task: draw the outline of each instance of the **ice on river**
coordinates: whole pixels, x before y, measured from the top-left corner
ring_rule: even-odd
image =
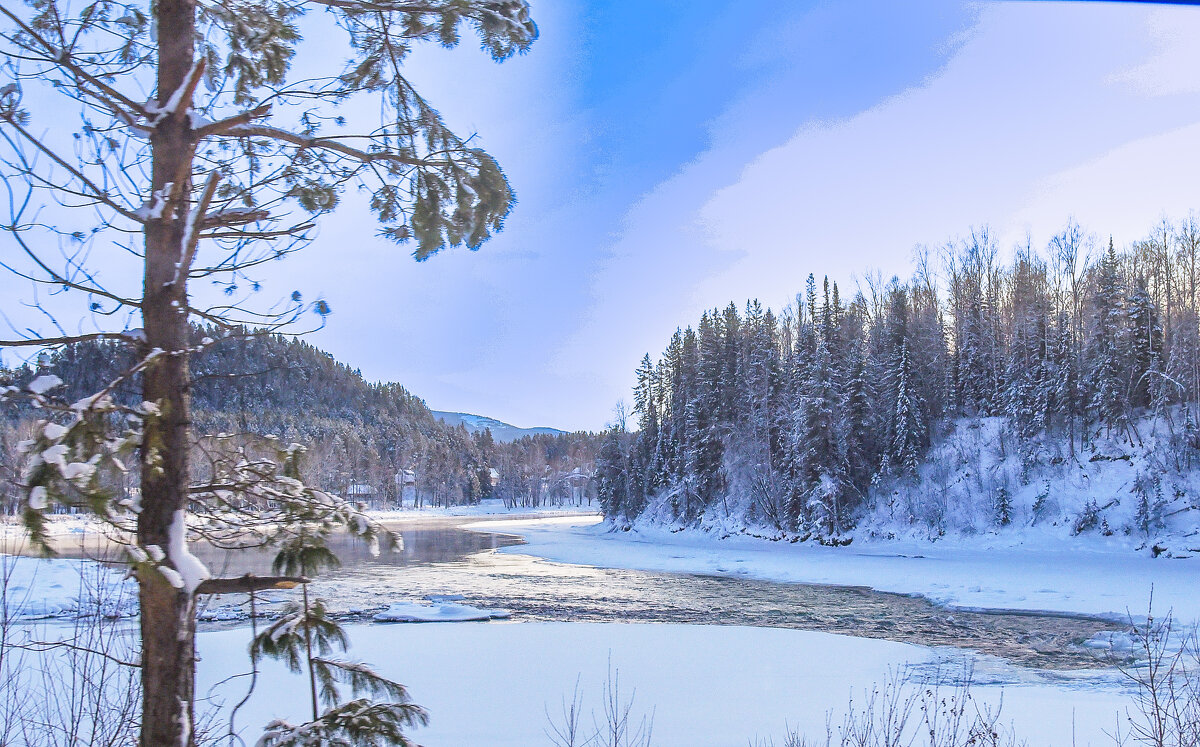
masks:
[[[787,629],[694,625],[605,623],[528,623],[517,625],[426,626],[348,625],[352,659],[368,662],[383,674],[405,684],[415,702],[430,710],[430,725],[413,731],[414,740],[428,747],[534,747],[553,744],[544,731],[579,684],[585,725],[603,717],[604,684],[610,664],[618,675],[622,702],[633,699],[633,721],[653,713],[653,743],[662,747],[728,747],[773,738],[776,745],[789,725],[820,739],[830,711],[836,725],[852,696],[860,704],[865,692],[897,668],[913,664],[918,674],[961,673],[960,653],[885,641]],[[1031,745],[1111,745],[1103,730],[1111,729],[1128,700],[1116,673],[1037,673],[984,657],[977,663],[974,697],[994,706],[1003,702],[1003,715]],[[307,679],[289,673],[281,662],[264,662],[255,695],[237,717],[249,744],[262,726],[274,718],[305,718]],[[198,637],[201,656],[199,690],[231,704],[244,696],[245,679],[229,676],[249,669],[245,651],[249,633],[244,630],[202,632]]]
[[[402,602],[390,604],[386,609],[374,615],[373,619],[378,622],[455,622],[484,621],[492,619],[504,619],[512,616],[507,610],[479,608],[450,601],[435,601],[431,604],[426,604]]]
[[[5,600],[8,614],[15,619],[65,618],[97,614],[109,617],[128,617],[137,615],[137,588],[121,569],[116,569],[88,560],[38,558],[0,555],[0,572],[6,579]]]

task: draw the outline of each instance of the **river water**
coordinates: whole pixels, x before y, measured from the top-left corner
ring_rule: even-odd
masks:
[[[677,623],[793,628],[926,645],[961,648],[994,655],[1026,667],[1061,670],[1101,667],[1094,653],[1080,645],[1084,640],[1121,627],[1101,619],[1034,614],[948,611],[920,598],[850,587],[775,583],[741,578],[607,569],[551,562],[499,548],[521,545],[520,536],[463,529],[462,524],[479,522],[480,517],[407,520],[391,527],[403,536],[403,549],[372,556],[358,540],[336,537],[333,548],[343,567],[320,575],[309,591],[349,618],[367,619],[390,602],[415,601],[438,595],[461,595],[463,604],[511,611],[510,621]],[[269,574],[271,551],[223,551],[196,543],[191,549],[218,575]],[[209,600],[206,629],[245,624],[246,597],[230,596]],[[258,601],[263,612],[292,597],[293,592],[268,592]],[[95,556],[96,550],[64,545],[58,549],[66,556]]]

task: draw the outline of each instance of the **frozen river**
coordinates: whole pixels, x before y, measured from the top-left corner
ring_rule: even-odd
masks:
[[[411,520],[392,526],[403,536],[403,549],[373,557],[361,543],[348,539],[334,542],[343,567],[320,575],[310,589],[334,609],[353,611],[350,616],[366,619],[391,602],[418,601],[430,596],[459,595],[466,605],[511,610],[513,622],[600,622],[705,624],[800,629],[938,647],[957,647],[995,655],[1017,664],[1055,670],[1097,667],[1096,655],[1078,644],[1095,635],[1121,627],[1109,621],[1084,617],[991,612],[948,611],[920,597],[878,592],[866,588],[769,582],[737,577],[611,569],[546,561],[514,550],[524,541],[517,535],[472,530],[461,526],[480,518],[439,517]],[[199,546],[192,549],[218,574],[270,573],[270,551],[225,552]],[[218,598],[209,603],[216,608],[241,603],[240,599]],[[236,620],[208,626],[225,627],[243,624]]]
[[[917,597],[846,587],[761,581],[737,576],[636,571],[548,561],[521,553],[521,528],[490,523],[507,517],[411,517],[394,525],[404,539],[403,551],[372,557],[361,544],[348,540],[335,543],[344,567],[320,576],[312,591],[348,614],[354,656],[371,662],[409,686],[415,700],[431,710],[434,721],[416,737],[429,746],[550,744],[544,733],[549,717],[579,681],[587,709],[596,707],[606,669],[611,665],[637,694],[639,708],[654,712],[656,745],[700,747],[745,744],[754,737],[778,737],[788,724],[819,735],[827,712],[840,713],[853,693],[858,696],[899,668],[916,667],[918,673],[954,672],[971,661],[980,702],[999,705],[1031,744],[1108,744],[1105,734],[1130,694],[1119,675],[1078,644],[1118,625],[1088,617],[951,611]],[[232,620],[201,625],[200,691],[213,704],[236,702],[242,696],[243,679],[228,676],[245,668],[246,620]],[[510,622],[450,625],[388,625],[369,622],[373,612],[394,602],[413,602],[434,595],[460,595],[464,604],[512,611]],[[269,718],[302,716],[304,681],[271,664],[242,724],[250,735]],[[230,553],[194,545],[193,550],[219,574],[268,573],[271,553],[254,551]],[[63,543],[63,554],[95,556],[96,550]],[[230,609],[244,600],[214,599],[209,607]],[[463,525],[484,521],[495,531],[480,531]]]

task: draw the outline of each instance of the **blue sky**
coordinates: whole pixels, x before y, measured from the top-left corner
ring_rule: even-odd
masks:
[[[976,226],[989,225],[1007,249],[1029,237],[1040,246],[1071,217],[1104,238],[1135,241],[1164,216],[1180,218],[1200,204],[1200,8],[1108,3],[851,0],[649,0],[531,0],[542,36],[527,55],[496,65],[467,38],[458,49],[424,48],[412,55],[409,74],[457,131],[471,133],[503,163],[520,200],[503,233],[476,252],[452,250],[421,264],[378,237],[366,211],[352,198],[322,225],[316,246],[272,269],[263,293],[301,291],[326,298],[335,312],[310,340],[374,379],[400,382],[435,408],[479,413],[520,425],[595,429],[605,426],[618,399],[628,399],[633,369],[645,351],[657,356],[676,327],[694,323],[703,309],[755,297],[778,309],[800,290],[808,273],[828,274],[853,292],[855,278],[870,270],[908,276],[916,246],[936,247]]]
[[[693,323],[703,309],[755,297],[778,309],[800,290],[808,272],[827,273],[847,286],[868,269],[907,276],[916,245],[936,246],[979,225],[990,225],[1007,248],[1028,235],[1041,245],[1072,216],[1099,234],[1134,241],[1164,215],[1180,218],[1200,203],[1195,177],[1200,159],[1200,57],[1190,43],[1200,31],[1200,8],[1041,2],[685,2],[533,2],[542,37],[526,56],[496,66],[472,47],[422,50],[412,61],[412,74],[455,127],[474,133],[503,163],[521,199],[504,233],[477,252],[452,251],[419,265],[371,236],[368,224],[350,208],[324,225],[319,245],[292,265],[292,280],[329,300],[335,313],[313,340],[373,378],[400,381],[435,408],[476,412],[525,426],[603,428],[618,399],[628,399],[632,369],[645,351],[657,355],[675,327]]]

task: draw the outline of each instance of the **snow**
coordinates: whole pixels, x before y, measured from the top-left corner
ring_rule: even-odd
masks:
[[[38,395],[42,395],[51,390],[62,385],[64,383],[58,376],[51,374],[39,376],[32,380],[27,387],[31,392]]]
[[[910,537],[927,540],[948,535],[968,536],[998,532],[1017,541],[1078,537],[1076,544],[1084,546],[1100,542],[1111,547],[1123,546],[1149,554],[1155,544],[1173,553],[1200,553],[1200,465],[1193,465],[1178,443],[1182,426],[1164,417],[1143,417],[1125,430],[1094,434],[1087,450],[1071,447],[1065,437],[1044,435],[1026,444],[1015,437],[1005,417],[962,418],[932,447],[915,480],[884,483],[873,489],[865,512],[854,531],[854,537]],[[1011,499],[1011,525],[1000,529],[997,525],[995,497],[1002,491]],[[1090,512],[1091,522],[1080,521]],[[1148,511],[1139,517],[1139,505]]]
[[[950,538],[935,542],[919,540],[862,540],[841,548],[733,535],[639,527],[625,533],[596,517],[562,517],[537,520],[489,521],[464,525],[468,529],[523,534],[528,544],[504,548],[499,551],[532,555],[559,562],[652,571],[741,576],[771,581],[867,587],[882,591],[923,596],[940,605],[956,608],[1036,611],[1099,616],[1122,620],[1144,616],[1152,591],[1157,614],[1172,608],[1176,617],[1185,621],[1200,620],[1200,561],[1132,554],[1123,546],[1048,535],[1026,545],[1002,535]]]
[[[91,514],[79,514],[51,515],[44,516],[46,533],[50,537],[76,536],[92,532],[102,532],[106,525]],[[13,543],[22,543],[27,537],[27,530],[19,520],[13,517],[8,517],[0,521],[0,545],[10,549]],[[2,545],[5,541],[10,544]]]
[[[441,601],[435,600],[433,604],[424,604],[403,602],[390,604],[386,609],[373,616],[376,622],[453,622],[484,621],[492,619],[506,619],[512,615],[507,610],[493,609],[483,609],[450,601]]]
[[[189,109],[187,113],[190,128],[194,130],[201,129],[214,123],[193,109]]]
[[[68,452],[68,447],[64,444],[60,443],[50,447],[41,452],[41,459],[46,463],[58,466],[60,470],[65,467],[65,458]]]
[[[160,568],[173,586],[185,589],[190,595],[205,580],[211,575],[207,567],[187,549],[186,532],[186,511],[177,510],[168,533],[168,546],[166,550],[169,559],[175,567],[178,582],[167,573],[171,569],[161,566]]]
[[[828,710],[840,715],[852,694],[859,703],[865,689],[884,680],[890,670],[911,663],[918,673],[932,674],[940,664],[950,674],[961,670],[954,654],[911,645],[796,630],[721,626],[601,623],[526,623],[470,626],[395,626],[348,625],[352,658],[370,663],[381,673],[407,685],[414,702],[430,710],[430,726],[412,731],[413,739],[428,747],[548,745],[546,714],[557,715],[578,681],[584,702],[584,724],[590,724],[593,710],[602,719],[601,699],[610,661],[618,675],[623,700],[632,695],[634,721],[653,712],[654,744],[666,746],[721,747],[750,744],[757,738],[774,738],[776,745],[789,724],[815,736],[823,733]],[[1112,673],[1043,676],[990,660],[977,663],[975,695],[995,705],[1003,698],[1004,715],[1033,746],[1072,744],[1111,744],[1101,731],[1112,725],[1127,702],[1122,683]],[[265,662],[255,694],[237,719],[248,742],[272,719],[304,719],[306,678],[289,674],[280,662]],[[246,670],[247,630],[200,632],[199,694],[211,692],[229,704],[244,695],[244,679],[229,676]]]
[[[483,744],[501,747],[548,744],[546,713],[556,714],[579,680],[585,703],[585,723],[598,711],[610,656],[626,696],[635,692],[634,714],[654,714],[655,744],[697,747],[750,743],[757,738],[774,738],[778,745],[787,725],[819,736],[828,711],[841,714],[852,694],[861,702],[863,690],[883,680],[891,669],[913,664],[919,674],[931,674],[941,665],[953,673],[963,652],[798,630],[725,626],[600,623],[526,623],[446,626],[349,624],[353,656],[408,686],[415,702],[431,710],[431,726],[415,730],[413,736],[428,747]],[[737,537],[724,540],[692,533],[611,532],[595,517],[557,516],[533,520],[490,521],[470,525],[472,529],[519,530],[531,543],[507,550],[548,556],[560,554],[606,566],[643,567],[643,563],[677,564],[671,571],[846,576],[857,573],[897,587],[931,579],[1010,601],[1022,569],[995,560],[1006,548],[955,553],[924,545],[924,557],[897,556],[895,542],[864,547],[825,548]],[[1003,700],[1004,712],[1030,744],[1111,744],[1104,735],[1129,703],[1127,686],[1116,672],[1044,673],[1022,669],[989,657],[976,657],[976,696],[994,704]],[[111,606],[112,614],[135,614],[137,593],[120,572],[86,561],[0,557],[12,570],[10,590],[24,618],[70,616],[93,596],[123,597],[128,603]],[[199,693],[232,704],[241,697],[249,634],[245,628],[199,633]],[[277,662],[265,662],[255,695],[237,719],[250,743],[272,719],[303,720],[306,682]],[[1086,594],[1099,594],[1084,571],[1111,573],[1068,547],[1059,560],[1078,564],[1072,575],[1049,579],[1059,597],[1090,612]],[[420,619],[468,619],[468,613],[494,613],[459,604],[455,594],[430,597],[431,605],[396,603],[387,612],[418,613]],[[1108,553],[1108,560],[1154,568],[1191,568],[1192,562]],[[205,611],[204,620],[239,620],[245,611],[230,604]],[[1131,584],[1127,575],[1110,582],[1114,591]],[[1110,640],[1121,651],[1133,644],[1117,635]],[[1089,642],[1089,647],[1103,649],[1110,643],[1108,637]],[[1181,605],[1190,595],[1175,589],[1173,600]],[[168,555],[177,560],[174,536]]]
[[[135,215],[144,220],[160,220],[169,201],[170,196],[174,188],[174,182],[166,182],[162,188],[153,192],[152,197],[148,204],[143,205],[135,211]]]
[[[199,73],[201,63],[199,59],[192,67],[181,83],[171,94],[165,103],[160,105],[157,101],[149,101],[144,107],[147,114],[154,115],[150,125],[157,125],[167,117],[179,110],[180,106],[184,103],[183,98],[189,85]]]
[[[439,507],[408,508],[397,510],[369,510],[365,512],[374,520],[391,523],[435,517],[461,517],[505,515],[524,518],[535,517],[577,517],[581,516],[594,517],[598,515],[596,507],[554,506],[506,508],[501,499],[485,499],[476,504],[459,506]]]
[[[137,615],[137,594],[135,584],[120,570],[87,560],[35,558],[16,556],[0,555],[0,573],[8,575],[7,598],[8,613],[18,619],[69,618],[92,613],[98,606],[102,615],[128,617]]]

